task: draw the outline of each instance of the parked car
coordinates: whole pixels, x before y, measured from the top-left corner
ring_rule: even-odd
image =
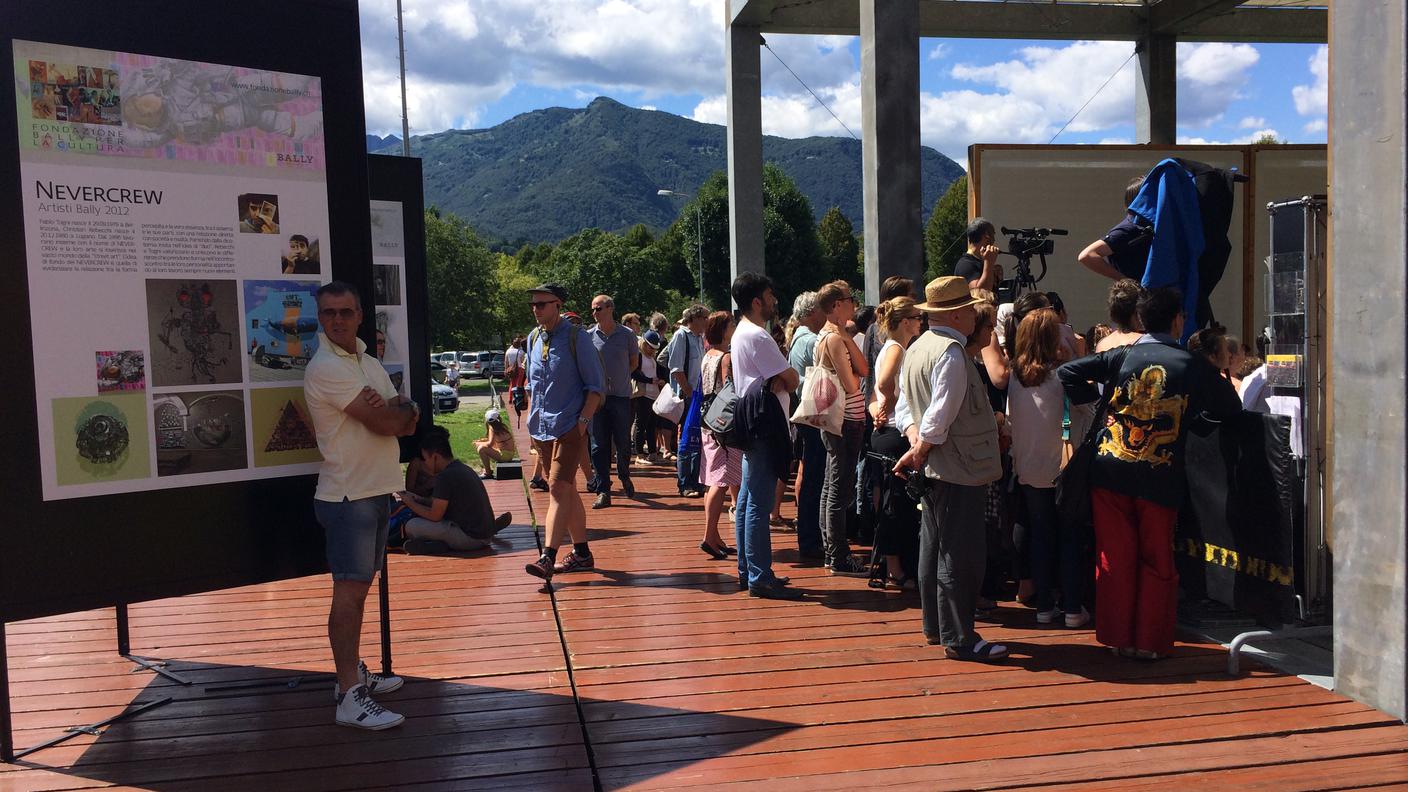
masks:
[[[492,356],[488,376],[501,379],[505,376],[505,355],[502,353],[493,353]]]
[[[476,374],[486,379],[490,378],[493,358],[495,353],[491,350],[483,350],[472,353],[477,364]]]
[[[481,376],[483,371],[479,353],[475,352],[463,352],[459,354],[460,374],[462,378]]]
[[[455,390],[449,386],[434,382],[431,387],[434,413],[444,413],[457,411],[459,404],[459,398]]]

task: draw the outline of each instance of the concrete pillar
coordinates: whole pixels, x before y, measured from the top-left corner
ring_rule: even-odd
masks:
[[[893,274],[911,278],[922,286],[924,270],[920,144],[919,35],[918,0],[860,0],[862,88],[865,281],[867,303],[875,304],[881,283]]]
[[[1172,144],[1176,143],[1176,38],[1168,35],[1151,35],[1139,41],[1140,51],[1136,59],[1138,63],[1136,86],[1136,143]]]
[[[761,35],[757,27],[729,25],[727,40],[727,129],[731,279],[744,271],[765,272],[763,221],[761,95],[760,53]]]
[[[1333,436],[1331,493],[1335,674],[1337,691],[1401,719],[1408,718],[1408,606],[1405,597],[1405,569],[1408,565],[1408,506],[1405,502],[1408,466],[1405,381],[1408,328],[1403,308],[1408,292],[1408,215],[1405,102],[1408,85],[1408,54],[1405,50],[1405,9],[1402,0],[1363,0],[1331,4],[1330,149],[1331,172],[1330,293],[1330,375]]]

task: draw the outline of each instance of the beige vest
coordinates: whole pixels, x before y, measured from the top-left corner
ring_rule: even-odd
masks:
[[[960,347],[966,378],[963,388],[955,388],[950,397],[963,399],[944,443],[930,450],[924,471],[926,475],[949,483],[968,486],[986,485],[1000,478],[1002,473],[996,421],[984,384],[972,360]],[[959,342],[941,333],[925,332],[906,350],[901,377],[911,417],[917,427],[932,401],[931,373],[941,355]]]

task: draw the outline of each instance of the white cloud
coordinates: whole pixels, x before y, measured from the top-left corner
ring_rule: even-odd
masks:
[[[1259,117],[1249,116],[1242,119],[1238,124],[1238,128],[1245,129],[1254,129],[1266,126],[1268,121],[1263,117]]]
[[[1132,138],[1122,137],[1107,137],[1100,140],[1098,145],[1128,145],[1133,143]]]
[[[1328,103],[1328,46],[1319,46],[1309,60],[1309,69],[1314,81],[1308,85],[1297,85],[1291,91],[1297,112],[1304,116],[1326,116]]]
[[[950,45],[944,42],[940,42],[934,46],[927,56],[929,61],[942,60],[949,54],[950,49]]]
[[[1284,143],[1285,139],[1277,130],[1270,128],[1256,130],[1251,134],[1228,140],[1209,139],[1201,136],[1193,136],[1181,135],[1177,137],[1176,142],[1180,145],[1248,145],[1268,135]]]
[[[413,133],[438,131],[452,125],[473,123],[486,107],[523,83],[561,91],[590,86],[592,95],[629,90],[647,101],[656,96],[716,93],[724,85],[723,31],[717,0],[602,0],[404,0],[408,85]],[[397,74],[395,0],[360,0],[367,123],[371,131],[399,130],[399,83]],[[844,80],[835,70],[835,39],[811,39],[805,51],[780,36],[769,42],[787,59],[794,50],[799,63],[818,67],[815,78],[823,84]]]
[[[1308,134],[1314,134],[1326,132],[1328,128],[1327,119],[1322,118],[1313,120],[1303,126],[1303,131]]]

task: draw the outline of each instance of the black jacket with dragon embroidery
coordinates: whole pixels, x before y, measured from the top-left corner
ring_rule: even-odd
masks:
[[[1104,424],[1097,436],[1098,446],[1089,478],[1093,485],[1176,509],[1182,506],[1185,489],[1183,449],[1189,422],[1199,418],[1221,422],[1239,415],[1242,406],[1234,388],[1206,360],[1185,350],[1169,337],[1144,336],[1138,343],[1075,360],[1060,367],[1057,373],[1071,402],[1080,405],[1102,397],[1095,383],[1113,383]]]

